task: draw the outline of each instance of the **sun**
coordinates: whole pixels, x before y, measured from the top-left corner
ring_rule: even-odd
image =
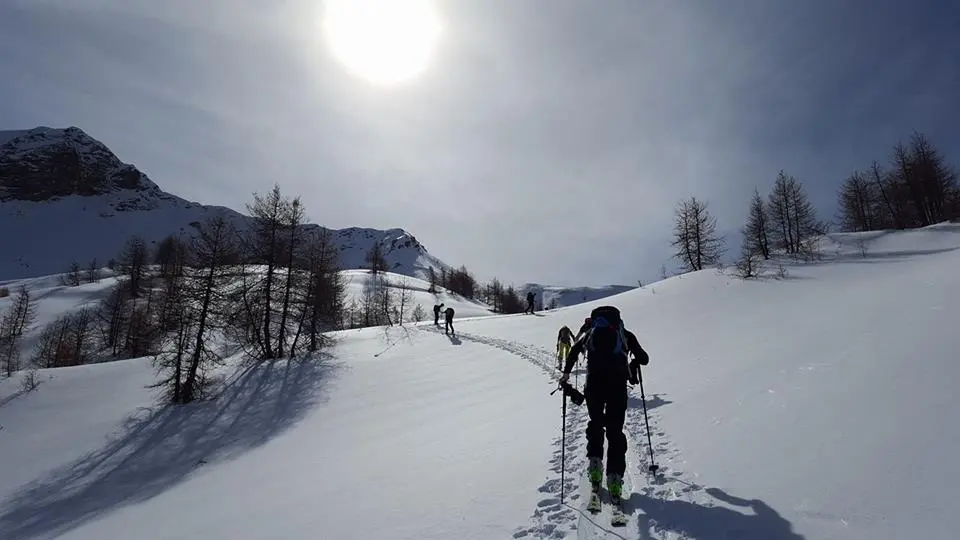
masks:
[[[395,84],[415,77],[427,67],[440,33],[440,23],[439,18],[430,0],[326,0],[323,21],[323,33],[332,54],[352,73],[377,84]]]

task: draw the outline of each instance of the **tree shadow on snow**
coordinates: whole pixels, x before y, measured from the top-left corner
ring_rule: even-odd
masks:
[[[195,469],[203,465],[228,460],[267,442],[300,420],[316,404],[325,399],[324,386],[339,367],[330,358],[267,362],[250,366],[237,373],[214,399],[183,406],[159,405],[152,409],[144,408],[126,420],[120,432],[102,448],[25,485],[0,504],[0,526],[4,540],[24,540],[61,534],[125,506],[149,500],[189,478]]]
[[[753,513],[743,513],[725,506],[702,506],[682,499],[660,500],[634,492],[627,502],[630,508],[638,508],[643,512],[639,516],[641,530],[648,530],[654,521],[658,531],[668,530],[699,540],[718,540],[732,538],[743,540],[804,540],[803,536],[793,532],[791,523],[762,501],[755,499],[749,500],[730,495],[718,488],[706,488],[706,492],[727,505],[744,508]]]

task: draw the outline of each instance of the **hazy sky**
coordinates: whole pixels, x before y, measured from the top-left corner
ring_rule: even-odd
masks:
[[[833,217],[836,184],[853,169],[888,157],[890,146],[919,129],[957,163],[960,92],[960,15],[944,1],[693,0],[435,0],[442,29],[429,65],[422,75],[398,85],[375,85],[350,73],[328,53],[321,31],[322,2],[299,0],[4,0],[0,6],[0,129],[77,126],[99,139],[165,189],[186,199],[238,208],[277,181],[286,193],[302,195],[312,221],[330,227],[404,227],[447,263],[464,264],[482,278],[575,285],[628,284],[655,279],[663,262],[673,267],[669,245],[674,204],[692,194],[706,199],[733,240],[754,186],[765,191],[781,168],[805,182],[823,217]]]

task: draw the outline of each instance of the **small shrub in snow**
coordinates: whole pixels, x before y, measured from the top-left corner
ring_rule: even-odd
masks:
[[[413,310],[411,315],[414,321],[418,323],[422,321],[426,318],[426,314],[425,310],[422,305],[418,303]]]
[[[38,386],[40,381],[36,369],[31,369],[22,374],[22,377],[20,381],[21,387],[21,391],[25,393],[35,390]]]
[[[760,256],[758,253],[754,252],[748,247],[745,246],[741,255],[741,258],[735,263],[736,275],[744,279],[756,277],[757,273]]]
[[[789,276],[788,272],[786,268],[782,263],[778,263],[777,276],[778,279],[785,279]]]
[[[857,248],[861,256],[865,258],[867,255],[868,250],[866,242],[862,239],[858,239],[856,243]]]

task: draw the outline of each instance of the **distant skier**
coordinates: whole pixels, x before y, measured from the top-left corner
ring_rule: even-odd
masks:
[[[434,313],[434,322],[435,326],[439,327],[439,319],[441,311],[444,305],[445,304],[441,303],[438,305],[434,305],[433,309]]]
[[[444,312],[445,318],[445,334],[450,334],[455,335],[453,325],[454,309],[451,307],[447,307]]]
[[[557,360],[558,358],[557,370],[562,369],[562,366],[568,355],[571,348],[573,335],[571,330],[565,325],[559,330],[557,342]]]
[[[584,392],[590,420],[586,428],[588,467],[588,474],[595,491],[599,488],[602,477],[604,434],[608,443],[606,468],[608,492],[616,501],[621,498],[627,442],[623,429],[628,398],[626,381],[636,384],[639,380],[639,367],[649,363],[649,356],[640,345],[635,335],[624,328],[618,308],[604,305],[593,310],[589,319],[592,324],[584,339],[576,342],[568,354],[561,378],[561,383],[566,383],[580,353],[587,353],[587,374]],[[632,353],[634,358],[628,365],[628,353]]]
[[[534,308],[535,292],[529,291],[526,296],[527,304],[527,308],[525,312],[526,313],[534,314]]]

